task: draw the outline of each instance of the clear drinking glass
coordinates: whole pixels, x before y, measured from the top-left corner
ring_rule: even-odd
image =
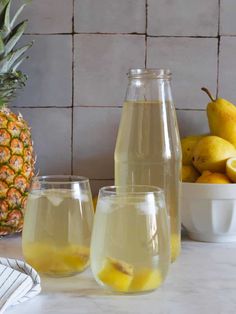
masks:
[[[103,287],[110,290],[123,293],[136,293],[154,290],[160,286],[164,280],[168,271],[170,260],[169,226],[163,190],[156,187],[139,185],[141,186],[105,187],[100,189],[98,198],[92,235],[91,246],[91,265],[92,271],[97,282]]]
[[[73,275],[82,271],[89,265],[90,255],[90,242],[93,219],[94,212],[90,187],[88,179],[84,177],[72,176],[45,176],[43,177],[35,177],[33,180],[27,203],[24,221],[22,240],[23,253],[25,260],[39,272],[47,275],[56,276],[68,276]]]

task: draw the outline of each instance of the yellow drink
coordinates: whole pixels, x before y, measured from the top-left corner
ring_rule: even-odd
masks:
[[[26,261],[35,268],[38,272],[53,276],[68,276],[83,271],[89,264],[90,239],[92,224],[93,214],[90,203],[91,201],[87,195],[79,195],[74,191],[63,189],[49,189],[47,190],[40,190],[32,191],[29,196],[25,216],[22,241],[23,253]]]
[[[164,280],[167,274],[170,259],[168,226],[166,214],[163,208],[159,208],[153,202],[149,208],[143,196],[133,196],[125,197],[116,195],[116,197],[105,197],[98,201],[91,244],[91,267],[96,280],[103,286],[111,290],[120,292],[131,293],[149,291],[158,288]]]
[[[171,103],[166,101],[165,104],[159,101],[137,101],[135,102],[129,101],[124,103],[116,145],[115,154],[115,185],[123,186],[126,185],[148,185],[157,186],[164,189],[166,200],[168,213],[170,217],[171,241],[171,260],[174,261],[180,253],[181,242],[180,239],[180,217],[179,210],[180,181],[181,175],[180,171],[181,167],[181,154],[179,150],[178,138],[176,134],[175,125],[170,119]]]

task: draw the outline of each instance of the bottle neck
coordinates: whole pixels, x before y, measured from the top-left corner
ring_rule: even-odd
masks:
[[[134,76],[129,76],[129,80],[126,95],[126,101],[145,102],[172,102],[172,97],[170,81],[170,77],[165,77],[161,78],[154,76],[150,76],[146,75]]]

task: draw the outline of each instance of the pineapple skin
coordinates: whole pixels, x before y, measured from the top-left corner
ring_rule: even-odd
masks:
[[[34,175],[34,167],[35,161],[30,129],[27,123],[20,114],[16,115],[7,108],[2,108],[0,111],[0,236],[22,231],[24,212],[26,205],[28,192],[31,180]]]

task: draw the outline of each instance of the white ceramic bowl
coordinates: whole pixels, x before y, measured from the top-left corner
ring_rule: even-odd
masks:
[[[190,238],[197,241],[214,242],[231,242],[236,241],[236,184],[211,184],[189,183],[182,183],[181,211],[182,223],[186,229]]]

